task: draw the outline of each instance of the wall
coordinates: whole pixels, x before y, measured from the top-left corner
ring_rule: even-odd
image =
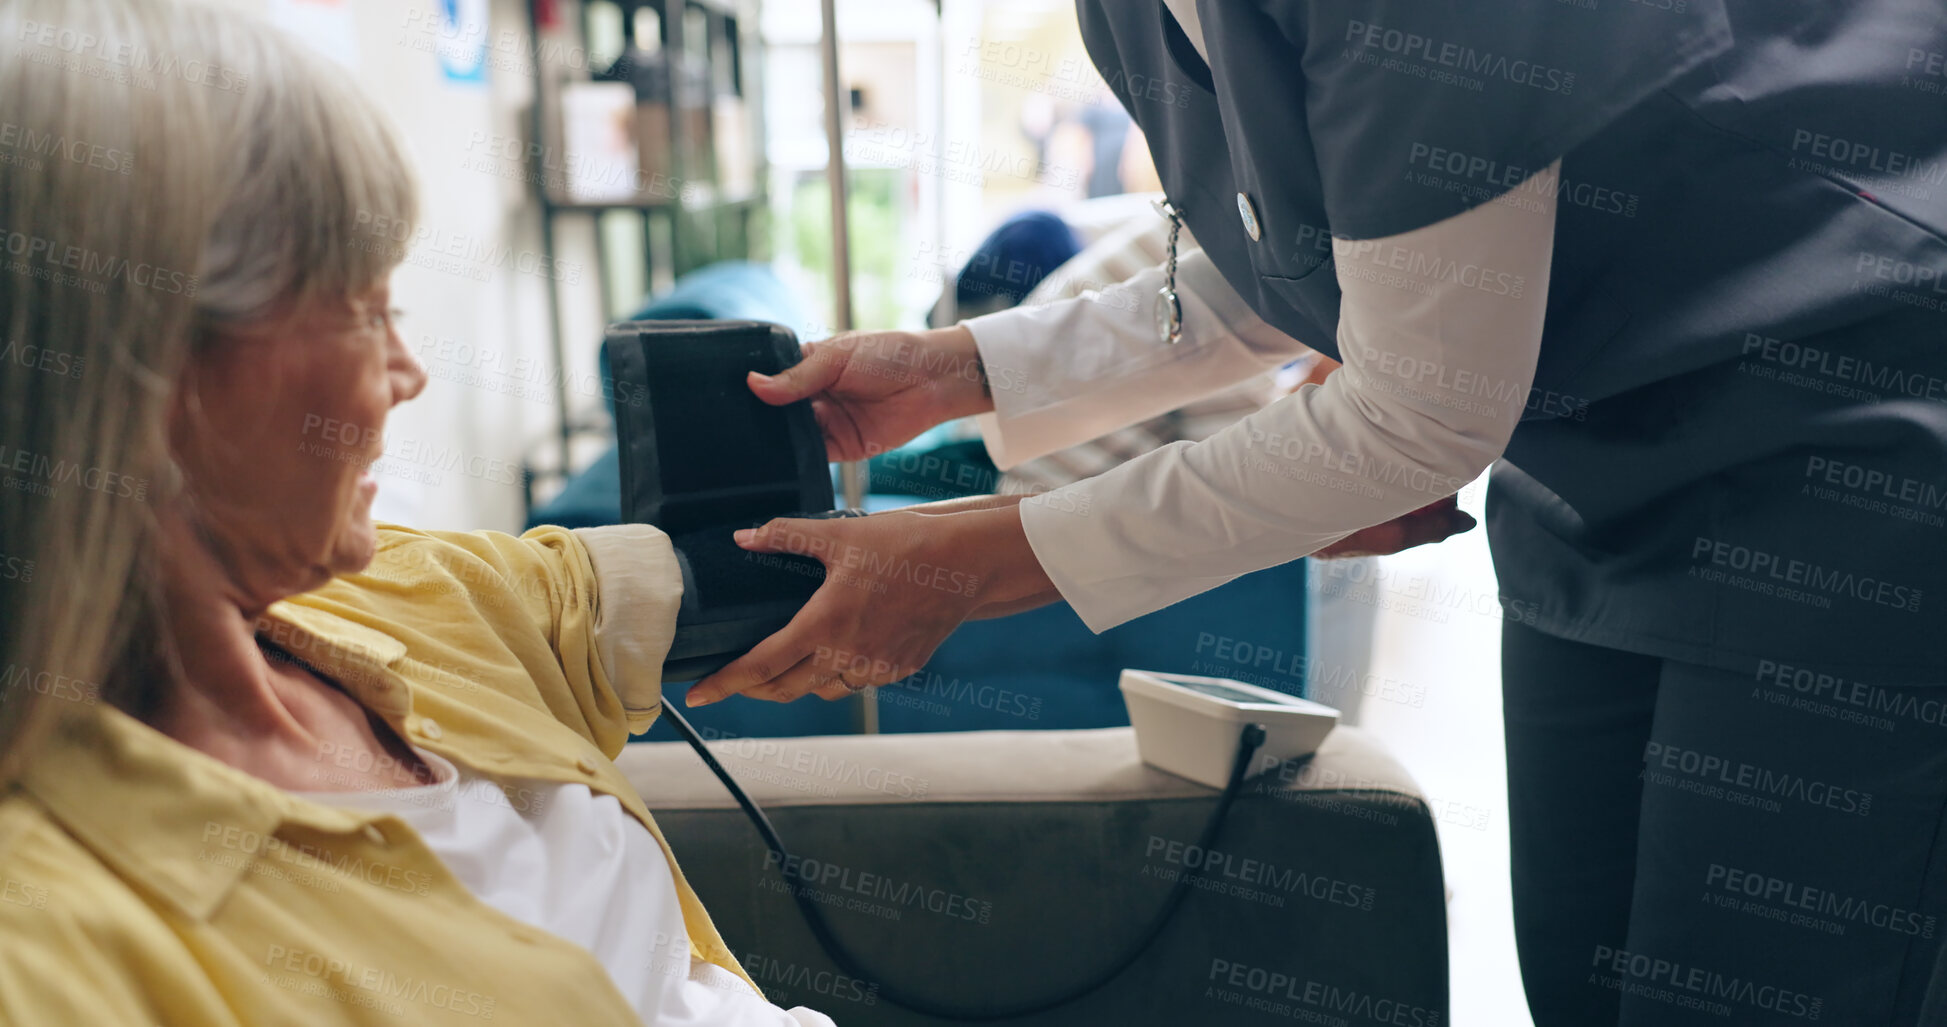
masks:
[[[549,437],[554,423],[554,391],[548,355],[546,278],[559,276],[571,357],[570,390],[581,405],[599,404],[592,368],[602,327],[591,231],[585,219],[562,219],[559,262],[551,265],[540,257],[540,216],[524,178],[530,166],[521,155],[531,88],[524,0],[460,2],[462,32],[441,32],[440,3],[419,0],[234,0],[239,7],[261,11],[347,66],[395,122],[420,177],[422,220],[393,282],[394,303],[407,312],[400,329],[433,377],[424,395],[393,413],[379,475],[378,517],[419,527],[519,529],[524,513],[520,475],[525,449]],[[442,69],[441,49],[463,64],[475,39],[487,44],[477,81],[457,80]],[[547,41],[550,70],[586,63],[579,52]],[[574,4],[561,3],[563,18],[573,17]]]

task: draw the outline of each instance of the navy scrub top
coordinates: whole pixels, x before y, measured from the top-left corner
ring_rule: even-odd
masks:
[[[1764,675],[1817,673],[1872,683],[1947,683],[1947,153],[1947,21],[1936,0],[1543,0],[1515,5],[1437,0],[1199,0],[1208,66],[1159,0],[1079,0],[1083,38],[1101,74],[1145,133],[1164,187],[1217,268],[1267,322],[1335,358],[1339,298],[1331,238],[1376,238],[1426,226],[1492,199],[1521,205],[1527,176],[1562,159],[1552,280],[1536,382],[1524,417],[1490,483],[1487,514],[1503,616],[1573,640]],[[1238,196],[1247,198],[1260,232],[1247,234]]]

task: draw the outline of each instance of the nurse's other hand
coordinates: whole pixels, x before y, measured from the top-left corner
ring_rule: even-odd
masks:
[[[1456,498],[1450,496],[1389,521],[1360,530],[1313,554],[1314,558],[1325,559],[1387,555],[1425,544],[1436,543],[1473,528],[1477,522],[1472,516],[1458,509]]]
[[[755,396],[774,406],[809,398],[826,441],[830,460],[857,461],[895,447],[941,422],[992,410],[992,402],[983,388],[980,364],[972,333],[958,326],[919,332],[854,332],[803,345],[804,360],[772,377],[752,372],[747,380]]]
[[[918,671],[945,637],[966,619],[1015,611],[1059,598],[1027,541],[1019,519],[1019,495],[947,501],[862,517],[824,520],[780,519],[737,533],[737,544],[752,552],[790,553],[817,558],[828,568],[825,582],[788,625],[734,662],[690,688],[685,704],[702,705],[736,694],[776,701],[791,701],[808,694],[839,700],[864,687],[893,683]]]

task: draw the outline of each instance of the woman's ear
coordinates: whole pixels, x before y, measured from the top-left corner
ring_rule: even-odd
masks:
[[[180,482],[186,487],[202,473],[214,473],[213,467],[222,462],[225,439],[223,416],[226,401],[236,398],[244,369],[234,366],[238,358],[237,339],[221,339],[207,335],[193,343],[164,410],[167,457]]]
[[[170,455],[193,481],[199,468],[207,470],[211,464],[233,459],[225,450],[248,436],[251,417],[268,414],[263,399],[276,383],[265,376],[277,374],[273,348],[292,322],[280,320],[220,331],[200,330],[189,350],[164,413]]]
[[[175,383],[164,412],[167,454],[170,465],[180,480],[184,457],[197,448],[197,435],[208,428],[202,405],[203,365],[196,355],[192,355],[185,363]],[[192,347],[192,354],[202,352],[203,346]]]

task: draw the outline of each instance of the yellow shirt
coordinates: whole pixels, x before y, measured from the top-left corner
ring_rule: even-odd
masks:
[[[219,762],[84,694],[0,807],[0,1023],[30,1025],[412,1024],[640,1025],[635,1013],[588,951],[502,914],[469,894],[405,823],[394,817],[323,807]],[[495,533],[430,533],[387,527],[372,567],[271,607],[258,631],[335,681],[411,743],[494,778],[580,783],[618,800],[669,850],[643,802],[611,762],[632,731],[645,730],[660,709],[660,664],[672,636],[681,586],[667,538],[652,528],[536,529],[519,538]],[[693,953],[748,980],[670,856]],[[319,759],[317,790],[332,790],[345,771],[329,753]]]

